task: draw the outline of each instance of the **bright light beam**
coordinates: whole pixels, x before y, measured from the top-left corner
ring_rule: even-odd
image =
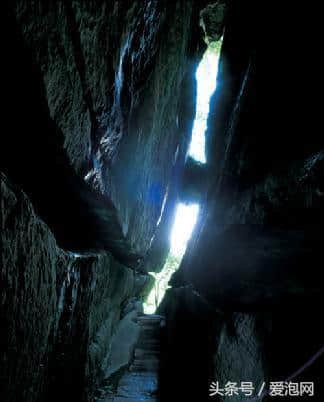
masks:
[[[187,205],[180,202],[177,206],[175,218],[171,234],[171,247],[169,256],[161,272],[157,273],[151,272],[150,273],[155,279],[155,284],[147,299],[143,305],[144,311],[147,314],[151,314],[155,313],[157,307],[162,300],[166,291],[169,287],[168,283],[172,275],[177,269],[186,250],[188,240],[189,240],[197,219],[199,211],[199,204],[191,204]]]
[[[173,227],[171,234],[171,246],[170,253],[175,256],[180,258],[184,255],[187,245],[187,243],[191,236],[191,234],[196,222],[199,210],[199,204],[188,204],[178,203],[177,207],[175,219]]]
[[[172,275],[177,269],[185,252],[186,248],[197,219],[199,211],[199,204],[189,204],[178,203],[174,223],[172,228],[170,240],[171,246],[169,256],[161,272],[157,273],[152,272],[150,273],[155,279],[155,284],[143,306],[145,314],[153,314],[160,303],[168,287],[168,283]],[[207,119],[209,111],[209,106],[210,98],[216,87],[216,81],[218,66],[218,60],[219,56],[218,52],[208,47],[196,72],[197,88],[197,95],[196,112],[189,151],[189,155],[196,160],[202,163],[206,163],[205,150],[205,132],[207,128]]]
[[[206,163],[205,148],[205,132],[207,128],[207,119],[209,111],[209,104],[211,95],[215,91],[217,82],[216,80],[218,68],[218,61],[219,57],[218,53],[209,48],[208,47],[200,63],[196,73],[197,87],[197,93],[196,114],[193,127],[191,143],[189,150],[189,155],[193,157],[196,160],[202,163]]]

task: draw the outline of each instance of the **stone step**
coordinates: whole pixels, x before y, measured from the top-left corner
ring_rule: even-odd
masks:
[[[146,323],[144,324],[140,324],[139,327],[141,331],[154,330],[159,331],[160,329],[160,325],[147,324]]]
[[[155,365],[145,366],[139,365],[135,366],[131,365],[129,368],[129,371],[132,373],[141,373],[150,372],[154,372],[158,373],[159,371],[159,365]]]
[[[138,320],[160,320],[164,319],[164,316],[155,314],[143,314],[145,315],[140,315],[138,318]]]
[[[136,348],[134,352],[134,353],[135,358],[145,358],[153,356],[154,358],[154,356],[158,357],[160,354],[160,350],[151,350],[145,349],[147,350],[140,348]]]
[[[144,365],[154,363],[156,362],[157,364],[159,361],[159,359],[155,356],[151,357],[145,358],[135,358],[135,360],[131,363],[134,365],[138,365],[142,364]]]
[[[117,397],[124,397],[131,398],[135,397],[142,398],[151,398],[152,394],[156,393],[158,385],[158,381],[156,373],[152,372],[147,372],[145,373],[128,373],[124,375],[120,381],[117,391]]]
[[[164,317],[159,315],[140,315],[136,320],[140,327],[140,334],[134,352],[134,359],[127,372],[122,377],[119,382],[116,395],[111,399],[104,402],[138,402],[142,401],[157,402],[157,398],[155,396],[157,392],[160,349],[160,342],[159,338],[160,334],[161,323],[164,322]]]
[[[139,339],[142,340],[146,340],[146,339],[150,341],[151,340],[157,340],[158,342],[160,335],[160,330],[158,329],[148,329],[146,330],[141,330],[140,334],[139,335]]]
[[[143,324],[145,325],[140,325],[139,328],[141,331],[155,331],[153,330],[157,331],[160,331],[160,326],[158,325],[151,325]]]
[[[161,324],[161,323],[160,319],[159,321],[138,321],[137,324],[141,327],[150,327],[159,328]]]
[[[139,340],[135,346],[135,349],[154,350],[160,350],[160,343],[158,340],[154,340],[144,339],[146,340],[139,339]]]
[[[157,399],[150,397],[129,397],[131,398],[125,397],[120,397],[118,396],[113,399],[111,399],[107,400],[109,402],[140,402],[142,401],[147,402],[157,402]],[[104,402],[106,402],[107,401],[105,400]]]
[[[129,370],[132,372],[143,372],[158,371],[159,369],[159,361],[157,360],[148,360],[144,361],[142,360],[133,363],[130,365]]]
[[[137,318],[137,323],[140,325],[155,325],[159,326],[163,318],[159,317],[155,317],[153,318],[150,316],[140,316],[138,317]]]

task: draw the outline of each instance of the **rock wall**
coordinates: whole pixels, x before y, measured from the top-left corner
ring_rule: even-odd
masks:
[[[95,391],[107,368],[112,338],[114,332],[122,316],[128,310],[136,312],[134,301],[139,298],[146,278],[135,274],[133,270],[125,267],[115,261],[109,253],[90,257],[76,256],[59,248],[52,233],[36,214],[27,196],[10,183],[6,177],[2,176],[1,184],[2,202],[2,241],[3,247],[1,277],[2,281],[1,302],[1,319],[4,324],[1,336],[3,349],[1,356],[1,399],[8,401],[19,401],[55,400],[60,397],[69,400],[87,400]]]
[[[164,222],[162,209],[174,204],[176,196],[174,189],[183,165],[190,134],[194,112],[195,86],[193,75],[203,47],[199,25],[198,7],[191,2],[179,1],[172,4],[166,1],[140,2],[74,2],[70,4],[65,2],[50,3],[17,1],[12,3],[11,10],[17,23],[18,31],[30,57],[32,65],[39,70],[38,84],[43,86],[43,101],[48,109],[47,113],[61,133],[59,149],[63,146],[68,162],[79,175],[83,177],[92,189],[109,197],[117,211],[123,233],[127,238],[132,249],[142,256],[147,252],[157,230],[157,222],[167,225],[169,221]],[[32,88],[26,88],[26,103]],[[67,236],[61,235],[63,244],[68,243]],[[27,76],[26,71],[16,71],[21,75]],[[22,93],[20,85],[16,92]]]
[[[146,272],[161,269],[168,252],[168,233],[178,195],[178,184],[183,171],[194,113],[195,97],[194,71],[204,48],[199,20],[200,5],[192,1],[98,1],[54,2],[18,0],[4,3],[6,22],[3,26],[3,64],[6,78],[3,84],[5,134],[2,148],[2,222],[1,319],[4,324],[1,346],[1,400],[35,402],[47,400],[93,401],[100,382],[113,386],[112,377],[129,364],[128,360],[136,337],[136,326],[132,320],[141,310],[138,304],[153,284]]]
[[[309,130],[309,116],[303,121],[292,116],[288,124],[284,122],[285,110],[277,99],[264,123],[257,125],[256,78],[256,6],[252,0],[243,2],[173,1],[33,1],[18,0],[4,3],[6,23],[2,25],[3,93],[2,204],[1,320],[4,324],[1,336],[1,400],[35,402],[60,400],[93,402],[102,383],[108,389],[126,366],[139,330],[133,320],[140,312],[139,302],[152,284],[146,272],[161,269],[169,249],[168,236],[183,177],[184,198],[199,198],[202,203],[198,224],[179,271],[175,274],[160,310],[166,317],[161,370],[161,394],[165,400],[207,399],[210,381],[253,381],[256,386],[262,382],[288,379],[322,346],[323,332],[319,321],[323,288],[320,267],[323,232],[323,141],[316,130]],[[222,33],[225,26],[217,90],[212,99],[206,141],[207,167],[193,165],[185,172],[185,161],[195,108],[195,86],[194,73],[205,46],[201,38],[216,40]],[[315,382],[317,396],[322,400],[321,375],[324,371],[321,359],[293,379]],[[298,123],[308,136],[296,136]],[[281,119],[280,124],[274,124],[273,114]],[[202,171],[207,181],[198,181]],[[292,101],[291,93],[281,97]]]
[[[190,378],[192,386],[181,395],[185,398],[192,394],[201,395],[206,391],[205,377],[209,377],[209,382],[218,381],[223,386],[228,382],[252,381],[256,387],[263,381],[286,381],[321,348],[323,329],[315,317],[320,314],[323,289],[322,271],[318,263],[322,258],[323,218],[323,140],[315,129],[297,137],[297,123],[291,119],[289,128],[279,99],[267,119],[262,112],[262,103],[258,104],[256,99],[256,25],[255,4],[251,1],[239,3],[228,2],[226,21],[219,70],[217,90],[212,98],[207,133],[207,166],[210,184],[203,203],[199,221],[180,267],[171,280],[173,290],[169,290],[161,310],[167,317],[167,340],[177,355],[178,349],[183,361],[181,379]],[[323,363],[323,357],[301,372],[292,381],[314,381],[317,388],[314,399],[319,400],[323,397],[322,381]],[[187,321],[182,320],[184,307],[176,304],[180,293],[192,295],[186,298]],[[185,342],[172,336],[175,321],[186,336]],[[313,118],[310,113],[297,120],[300,125]],[[202,311],[198,314],[195,310],[197,297],[201,300]],[[291,94],[284,92],[283,98],[295,104]],[[245,401],[249,399],[241,393],[232,399]],[[177,377],[177,369],[169,373],[170,378]],[[178,364],[175,355],[168,364]],[[208,324],[200,324],[203,315]],[[196,326],[202,329],[197,336]],[[264,119],[259,122],[259,113]],[[207,25],[210,18],[204,18]],[[218,400],[228,400],[225,396]]]

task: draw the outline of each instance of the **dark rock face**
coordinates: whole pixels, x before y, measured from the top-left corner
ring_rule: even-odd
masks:
[[[93,257],[76,257],[58,248],[54,237],[47,227],[36,215],[29,200],[22,192],[11,185],[6,178],[2,177],[1,187],[2,199],[2,242],[4,249],[2,260],[1,280],[2,284],[1,307],[1,319],[4,324],[1,336],[3,348],[1,358],[1,400],[17,401],[55,400],[63,395],[74,400],[83,400],[93,393],[105,369],[104,363],[111,345],[112,335],[123,311],[125,301],[139,296],[141,287],[133,271],[117,263],[110,254]]]
[[[129,318],[138,313],[138,301],[142,300],[152,281],[146,276],[126,267],[153,271],[161,268],[168,252],[168,233],[178,195],[178,184],[183,171],[194,113],[195,95],[194,72],[204,46],[199,25],[200,6],[191,1],[124,1],[51,2],[18,0],[4,5],[5,16],[3,52],[4,64],[4,125],[8,129],[1,148],[3,177],[2,226],[3,260],[1,275],[1,317],[5,329],[2,333],[1,368],[1,400],[35,402],[47,400],[93,401],[97,388],[103,381],[107,384],[125,366],[136,335],[136,325]],[[123,333],[128,330],[131,339],[126,342]],[[117,354],[116,342],[124,354]]]
[[[4,324],[1,335],[3,348],[1,358],[1,391],[6,390],[1,396],[1,400],[33,400],[41,390],[44,384],[44,369],[48,359],[48,344],[57,316],[56,271],[61,266],[68,266],[69,258],[57,249],[55,240],[49,230],[36,216],[27,198],[20,191],[15,191],[5,179],[1,176],[2,247],[8,249],[8,253],[2,252],[1,284],[1,320]],[[17,398],[14,396],[18,388]]]
[[[317,262],[321,260],[323,228],[318,225],[303,226],[298,228],[279,228],[272,225],[264,225],[232,224],[222,230],[216,227],[208,229],[208,236],[203,244],[195,245],[199,250],[199,255],[196,251],[190,253],[190,263],[202,270],[197,270],[186,267],[188,271],[184,275],[187,283],[194,284],[196,289],[221,309],[235,311],[256,311],[281,308],[285,306],[307,306],[316,305],[320,302],[323,289],[321,279],[322,274]],[[182,274],[180,270],[173,279],[173,283],[181,282]],[[205,256],[202,264],[201,255]],[[200,275],[203,269],[204,275]]]
[[[6,22],[3,35],[3,128],[1,200],[2,218],[1,316],[0,399],[9,402],[36,402],[64,400],[71,402],[94,402],[103,387],[109,390],[128,367],[139,330],[134,319],[140,312],[139,303],[153,283],[145,272],[160,270],[168,252],[168,237],[179,192],[186,201],[201,200],[201,215],[187,252],[160,309],[166,320],[161,346],[160,393],[162,400],[207,400],[210,381],[253,381],[255,387],[263,381],[297,380],[314,381],[319,400],[323,400],[323,362],[319,359],[299,376],[291,376],[321,348],[324,336],[320,321],[323,286],[321,270],[323,227],[323,140],[305,124],[307,137],[297,137],[294,124],[287,124],[257,124],[256,77],[256,6],[254,1],[96,1],[53,2],[16,0],[4,4]],[[206,141],[207,165],[203,167],[186,159],[195,106],[195,69],[205,47],[203,40],[216,40],[224,33],[217,89],[212,99]],[[284,116],[276,103],[270,113]]]
[[[129,244],[121,245],[116,255],[126,253],[125,249],[133,249],[137,254],[145,255],[157,231],[156,225],[162,213],[162,206],[173,208],[177,194],[174,189],[183,165],[193,119],[195,86],[193,75],[202,46],[198,22],[199,12],[191,2],[180,1],[172,4],[165,2],[116,2],[112,7],[105,1],[67,4],[62,2],[45,5],[40,2],[17,1],[12,4],[11,13],[16,21],[20,45],[8,48],[8,75],[13,82],[8,91],[13,104],[20,107],[24,114],[24,127],[15,128],[35,133],[25,144],[28,151],[27,178],[19,171],[14,173],[26,187],[31,187],[31,176],[35,185],[30,190],[37,203],[42,196],[36,189],[40,187],[39,167],[48,175],[54,190],[49,198],[38,203],[47,211],[41,211],[63,247],[79,251],[93,249],[118,249],[117,245],[110,246],[111,238],[126,237]],[[79,214],[83,217],[78,226],[91,233],[88,239],[80,239],[75,235]],[[67,214],[64,220],[55,214],[56,203]],[[103,199],[102,204],[111,205],[104,210],[97,200],[100,193],[111,200]],[[83,182],[77,183],[75,172],[87,180],[89,188]],[[50,206],[54,191],[62,193],[62,200],[55,194],[55,204]],[[123,233],[113,219],[109,217],[117,215]],[[44,131],[51,131],[51,141],[43,136]],[[42,121],[38,121],[38,107],[42,107]],[[24,164],[27,155],[25,151],[19,157]],[[95,231],[108,232],[107,226],[112,226],[112,235]],[[75,213],[75,204],[79,204],[81,210]],[[161,225],[168,225],[168,220],[161,219]],[[16,168],[8,162],[10,173]],[[36,165],[29,168],[30,160]],[[51,194],[50,189],[46,188],[46,194]],[[72,223],[67,224],[69,216]]]
[[[258,111],[256,97],[256,21],[253,2],[235,3],[228,4],[217,89],[212,99],[207,132],[207,159],[211,180],[198,225],[179,269],[170,281],[174,289],[167,293],[163,308],[169,333],[183,333],[183,339],[169,337],[166,343],[175,352],[168,362],[169,366],[178,365],[180,353],[184,369],[180,378],[190,378],[193,385],[187,393],[188,398],[191,393],[202,394],[206,388],[202,381],[207,377],[224,385],[228,381],[253,381],[256,386],[263,381],[284,381],[304,365],[321,348],[324,337],[322,326],[315,317],[320,314],[323,289],[323,273],[319,263],[322,259],[323,219],[323,141],[315,130],[297,139],[294,123],[285,133],[279,125],[274,131],[257,122]],[[296,377],[293,381],[314,381],[318,388],[316,401],[323,399],[323,357]],[[177,303],[178,294],[190,292],[205,301],[203,313],[188,312],[183,322],[184,310],[194,310],[196,300],[188,297],[182,305]],[[241,394],[232,400],[243,401],[248,399]],[[204,314],[207,325],[202,325],[200,317]],[[308,317],[306,326],[302,318],[298,321],[298,317]],[[198,351],[191,351],[195,347],[202,352],[200,359]],[[202,365],[208,372],[200,374]],[[175,370],[168,374],[172,377],[177,375]],[[198,327],[202,328],[198,334],[194,331]],[[209,352],[203,352],[209,344]]]
[[[264,307],[267,297],[271,305],[285,301],[296,302],[295,296],[314,302],[313,296],[319,296],[322,289],[317,261],[320,259],[323,228],[322,212],[323,206],[323,144],[317,139],[317,133],[310,133],[306,145],[300,139],[293,140],[291,133],[281,134],[282,140],[276,143],[279,134],[264,132],[261,137],[256,122],[256,93],[255,19],[251,8],[246,4],[229,7],[220,65],[219,84],[212,100],[207,132],[209,160],[213,181],[209,188],[200,225],[192,241],[175,282],[185,280],[189,283],[194,283],[203,294],[218,299],[217,303],[233,309],[233,303],[238,302],[235,308],[242,309],[248,306],[253,310]],[[208,280],[219,286],[209,290]],[[313,280],[307,280],[310,269]],[[232,287],[232,294],[227,290]],[[215,294],[222,294],[219,299]],[[202,262],[201,255],[206,257]],[[199,274],[204,271],[204,276]]]
[[[130,266],[136,263],[136,257],[132,252],[123,232],[116,208],[107,195],[94,191],[78,174],[71,165],[63,145],[63,133],[50,116],[47,99],[42,83],[42,75],[38,65],[32,61],[29,50],[24,43],[20,34],[16,32],[14,22],[9,18],[8,34],[11,33],[12,39],[4,48],[7,62],[5,68],[8,79],[4,88],[7,101],[5,117],[9,128],[15,120],[15,124],[11,129],[11,133],[6,137],[3,158],[3,166],[7,174],[28,193],[38,213],[48,224],[55,234],[59,245],[69,250],[80,252],[87,252],[109,250],[123,262]],[[20,114],[19,119],[15,117],[18,108]]]
[[[209,376],[212,366],[213,355],[215,351],[214,338],[219,330],[220,319],[216,311],[212,311],[206,301],[190,287],[183,287],[175,289],[168,289],[165,298],[157,311],[165,316],[166,325],[162,333],[160,385],[161,401],[176,400],[208,400]]]
[[[192,158],[188,157],[185,164],[184,171],[182,176],[181,185],[181,191],[180,193],[181,201],[189,204],[192,203],[199,203],[205,198],[209,183],[210,179],[210,174],[209,170],[206,165],[196,161]]]
[[[218,41],[222,37],[227,10],[228,6],[228,2],[221,0],[222,1],[217,1],[211,4],[207,4],[207,6],[201,11],[200,16],[201,16],[200,23],[205,33],[205,40],[209,43],[214,41]]]

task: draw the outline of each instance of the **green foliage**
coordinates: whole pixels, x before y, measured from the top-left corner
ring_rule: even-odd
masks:
[[[167,258],[164,266],[161,272],[157,273],[150,273],[155,279],[155,283],[153,288],[144,304],[144,310],[150,314],[155,312],[155,310],[161,301],[165,293],[169,286],[168,283],[172,275],[178,268],[182,259],[171,254],[169,254]]]
[[[216,54],[219,54],[221,49],[222,41],[222,37],[220,40],[216,41],[210,42],[208,48],[210,50]]]
[[[176,270],[178,267],[181,261],[181,258],[178,257],[173,255],[170,253],[167,258],[166,263],[166,265],[170,267],[170,269],[172,269]]]

